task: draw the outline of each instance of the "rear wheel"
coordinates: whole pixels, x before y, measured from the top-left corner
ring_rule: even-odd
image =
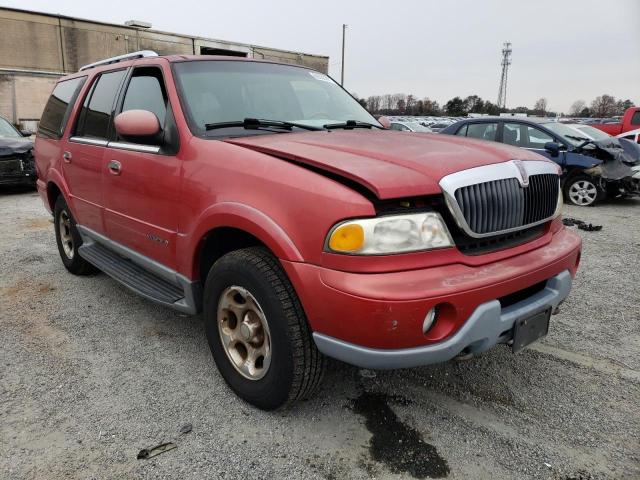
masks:
[[[594,205],[602,200],[606,195],[605,190],[601,187],[599,179],[593,177],[584,173],[579,173],[569,178],[564,185],[564,195],[566,200],[573,205],[582,206],[589,206]]]
[[[77,229],[75,221],[62,195],[59,195],[56,201],[54,209],[54,225],[58,249],[62,261],[67,270],[76,275],[86,275],[94,273],[98,271],[94,266],[82,258],[78,253],[78,249],[82,243],[82,239]]]
[[[261,409],[272,410],[288,406],[298,400],[309,397],[319,385],[323,375],[325,360],[315,346],[301,305],[293,288],[276,258],[264,248],[252,247],[227,253],[215,263],[208,274],[204,290],[204,316],[207,339],[217,366],[224,379],[239,397]]]

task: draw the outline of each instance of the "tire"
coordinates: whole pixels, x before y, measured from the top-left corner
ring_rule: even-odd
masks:
[[[565,201],[573,205],[580,206],[591,206],[595,205],[601,201],[606,197],[606,191],[602,188],[598,179],[590,175],[583,173],[578,173],[568,178],[564,185],[563,190]]]
[[[292,286],[277,259],[263,247],[251,247],[228,253],[215,262],[207,276],[203,296],[204,321],[208,342],[218,369],[229,386],[243,400],[263,410],[269,411],[287,407],[296,402],[312,395],[321,382],[325,367],[325,359],[315,346],[302,306]]]
[[[87,275],[95,273],[98,271],[94,266],[81,257],[78,253],[78,249],[82,244],[82,239],[76,227],[76,222],[71,213],[62,195],[59,195],[56,201],[54,209],[54,228],[56,236],[57,247],[62,261],[67,270],[73,274],[78,275]]]

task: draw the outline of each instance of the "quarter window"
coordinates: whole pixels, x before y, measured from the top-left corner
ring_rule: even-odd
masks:
[[[87,77],[79,77],[59,82],[54,89],[46,105],[38,127],[38,135],[43,137],[52,138],[61,138],[70,112],[79,92]]]
[[[109,139],[109,132],[110,120],[114,104],[115,97],[125,74],[127,70],[121,70],[102,74],[94,84],[93,88],[85,100],[80,114],[76,131],[76,135],[81,136],[102,139]]]

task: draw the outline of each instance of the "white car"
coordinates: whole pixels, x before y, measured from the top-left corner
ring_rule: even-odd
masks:
[[[615,137],[618,138],[622,138],[627,139],[633,141],[637,143],[640,143],[640,129],[636,129],[634,130],[628,131],[620,134]]]
[[[389,128],[392,130],[414,132],[426,133],[430,133],[433,131],[429,128],[424,126],[417,122],[409,121],[391,121]]]

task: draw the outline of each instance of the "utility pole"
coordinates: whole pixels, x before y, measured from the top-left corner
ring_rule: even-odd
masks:
[[[511,42],[506,42],[503,44],[502,55],[502,69],[497,105],[500,108],[506,108],[507,80],[508,67],[511,63],[511,52],[512,54]]]
[[[345,52],[345,37],[347,25],[343,23],[342,30],[342,54],[341,75],[341,86],[345,85],[344,84],[344,74]]]

